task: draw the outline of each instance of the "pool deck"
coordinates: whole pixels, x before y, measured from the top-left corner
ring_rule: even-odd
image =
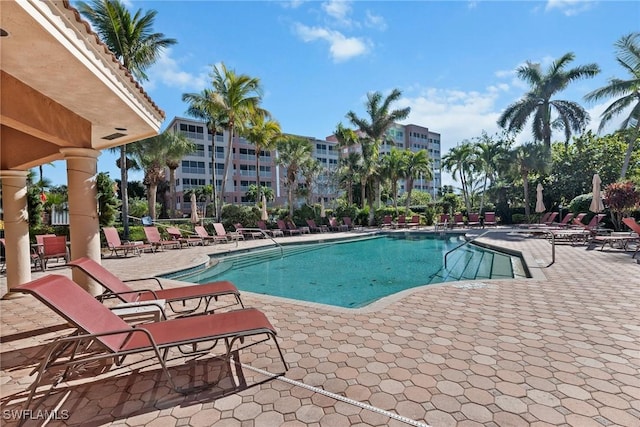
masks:
[[[87,379],[76,379],[60,384],[38,409],[50,411],[57,408],[58,419],[48,425],[215,426],[475,426],[640,426],[640,262],[619,249],[563,244],[556,245],[554,264],[551,260],[551,244],[546,239],[498,230],[481,238],[484,243],[522,252],[534,277],[530,279],[448,283],[417,288],[393,295],[362,309],[344,309],[243,292],[244,305],[260,308],[273,323],[290,369],[282,378],[266,374],[281,369],[276,349],[264,343],[240,352],[240,364],[231,374],[220,360],[211,358],[188,363],[171,353],[170,368],[180,380],[209,377],[212,371],[225,373],[216,388],[185,396],[172,392],[157,365],[148,359]],[[17,412],[34,377],[29,376],[47,342],[70,331],[63,321],[30,295],[1,299],[0,404],[3,425],[15,425]],[[125,280],[150,276],[207,263],[207,254],[235,249],[235,243],[163,251],[138,257],[103,259],[103,265]],[[276,239],[283,242],[317,239],[318,234]],[[239,248],[270,244],[269,240],[239,242]],[[46,273],[71,275],[66,267],[52,267]],[[322,234],[335,239],[359,233],[351,232]],[[42,419],[27,421],[26,425],[43,425]],[[0,286],[6,287],[6,276],[1,275]],[[179,285],[177,281],[165,280],[167,286]],[[329,265],[326,274],[338,274]],[[44,413],[32,413],[31,418],[39,418]]]

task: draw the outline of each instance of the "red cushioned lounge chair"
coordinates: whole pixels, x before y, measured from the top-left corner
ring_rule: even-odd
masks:
[[[157,300],[165,300],[174,313],[182,315],[187,314],[193,314],[199,311],[202,305],[203,312],[209,312],[211,303],[218,300],[220,296],[231,295],[237,301],[231,305],[239,304],[244,308],[238,288],[229,281],[222,281],[163,289],[160,280],[156,278],[137,279],[128,282],[147,281],[155,281],[161,289],[154,289],[134,290],[123,281],[97,262],[87,257],[83,257],[67,263],[68,266],[79,269],[107,289],[100,299],[116,297],[125,303],[141,302]],[[187,306],[183,303],[190,300],[198,300],[196,308],[191,305]],[[216,310],[227,307],[216,307]],[[179,310],[178,306],[184,307]]]
[[[48,275],[12,289],[33,295],[77,329],[73,334],[55,339],[48,347],[45,357],[40,363],[25,407],[28,411],[42,377],[50,368],[57,367],[64,368],[63,374],[53,383],[52,388],[74,373],[83,371],[83,366],[101,360],[110,359],[119,367],[127,356],[144,352],[153,354],[164,372],[171,387],[177,392],[184,394],[214,386],[210,383],[182,388],[175,383],[167,366],[167,350],[177,348],[184,354],[202,354],[214,348],[218,341],[224,342],[226,347],[225,359],[229,362],[231,353],[273,339],[286,371],[288,367],[276,338],[276,331],[264,314],[256,309],[247,309],[140,324],[133,326],[128,324],[69,278],[59,275]],[[244,338],[263,335],[262,339],[244,342]],[[209,349],[198,348],[199,343],[213,343]],[[234,350],[234,343],[243,343]]]
[[[141,252],[146,249],[152,249],[152,245],[141,242],[122,242],[119,236],[117,229],[114,227],[103,227],[102,230],[105,236],[107,244],[112,256],[122,256],[126,257],[129,252],[140,256]]]

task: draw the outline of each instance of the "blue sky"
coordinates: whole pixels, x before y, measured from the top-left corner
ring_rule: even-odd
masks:
[[[263,107],[269,110],[285,132],[323,139],[332,133],[339,121],[348,124],[345,114],[351,110],[366,118],[364,104],[367,92],[400,89],[404,95],[395,108],[410,106],[412,111],[405,123],[421,125],[441,134],[443,154],[462,140],[479,136],[483,130],[491,134],[498,131],[496,121],[503,109],[523,95],[529,88],[515,76],[515,70],[527,61],[542,63],[544,68],[569,51],[577,56],[571,66],[597,63],[602,71],[598,77],[573,83],[558,98],[578,101],[591,113],[593,130],[597,128],[600,114],[609,103],[587,104],[581,98],[588,92],[604,85],[610,77],[629,78],[615,60],[614,43],[623,35],[640,29],[640,2],[559,0],[537,1],[137,1],[126,0],[130,10],[153,9],[158,12],[154,29],[178,40],[148,72],[149,80],[141,84],[166,115],[165,127],[174,116],[186,117],[182,94],[210,87],[209,75],[214,65],[222,62],[237,73],[259,78],[264,92]],[[55,184],[66,184],[65,162],[58,162],[52,167],[45,167],[45,176]],[[115,164],[115,154],[104,152],[99,159],[98,170],[109,172],[114,179],[120,176]],[[522,142],[531,139],[528,127],[518,139]],[[133,172],[129,179],[140,180],[142,174]],[[443,175],[444,184],[456,184],[447,176]]]

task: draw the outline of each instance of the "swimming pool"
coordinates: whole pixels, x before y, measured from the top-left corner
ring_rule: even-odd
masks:
[[[415,286],[467,279],[514,278],[514,258],[509,255],[467,244],[449,255],[446,269],[442,266],[445,253],[465,242],[461,235],[394,233],[394,234],[344,241],[288,245],[281,248],[271,248],[220,257],[217,265],[206,270],[188,275],[179,279],[195,283],[204,283],[216,280],[228,280],[236,284],[240,290],[350,308],[362,307],[381,298]]]

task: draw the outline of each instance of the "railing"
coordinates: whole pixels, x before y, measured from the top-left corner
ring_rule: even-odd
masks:
[[[472,242],[478,238],[482,237],[489,233],[493,231],[494,230],[488,230],[480,234],[475,236],[452,249],[447,252],[444,257],[444,267],[446,270],[447,266],[447,259],[448,255],[466,245]]]
[[[247,228],[243,227],[235,231],[241,232],[244,231],[248,231],[252,232],[256,231],[261,232],[264,237],[270,239],[275,245],[277,247],[280,249],[281,257],[282,259],[284,256],[283,247],[276,241],[274,237],[269,235],[266,231],[260,228]]]

